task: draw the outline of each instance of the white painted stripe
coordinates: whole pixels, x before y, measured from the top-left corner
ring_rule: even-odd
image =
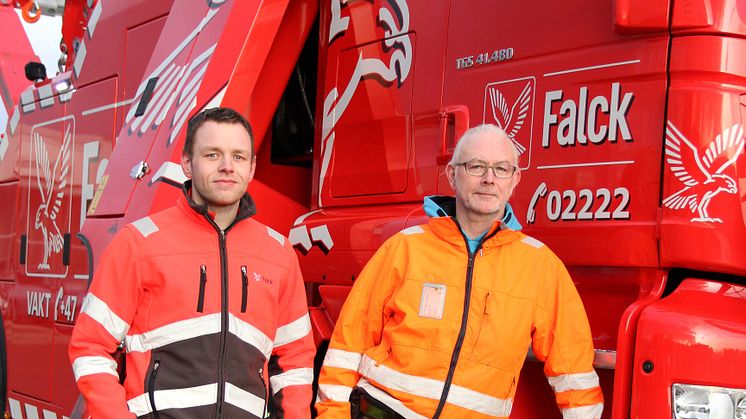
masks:
[[[187,67],[174,67],[175,71],[170,72],[168,76],[158,80],[156,87],[148,104],[147,109],[140,122],[141,123],[140,132],[143,133],[150,129],[151,123],[153,127],[160,125],[152,122],[158,117],[162,108],[164,114],[170,110],[171,104],[164,106],[168,101],[172,102],[178,94],[178,86],[180,85]],[[137,130],[134,124],[133,125],[133,131]]]
[[[279,245],[284,245],[285,239],[284,235],[283,235],[275,230],[268,226],[267,227],[267,231],[269,236],[273,238],[281,244]]]
[[[2,162],[3,161],[8,148],[9,148],[9,137],[7,134],[0,137],[0,162]]]
[[[74,277],[76,279],[80,279],[87,280],[89,279],[89,275],[87,274],[75,274]]]
[[[266,417],[266,412],[264,410],[265,404],[265,400],[242,389],[230,383],[226,382],[225,385],[225,402],[240,408],[241,409],[250,413],[255,416],[262,418]]]
[[[303,338],[311,332],[311,325],[308,313],[304,313],[301,317],[296,320],[277,329],[274,342],[274,346],[277,347],[290,343]]]
[[[81,72],[84,61],[85,60],[87,51],[85,42],[81,42],[73,65],[75,72],[76,77],[79,77]]]
[[[160,230],[158,228],[155,224],[150,217],[146,216],[132,223],[132,226],[136,228],[144,237],[146,237]]]
[[[209,109],[217,107],[219,107],[222,102],[222,101],[227,89],[227,85],[221,89],[218,93],[218,94],[213,97],[205,106],[204,109]]]
[[[300,216],[294,221],[293,226],[298,226],[306,220],[310,216],[322,211],[323,210],[318,209],[318,210],[311,211],[304,214]]]
[[[439,400],[445,383],[439,380],[406,374],[395,370],[382,364],[378,364],[366,355],[362,358],[359,370],[361,375],[386,387],[421,397]],[[509,416],[512,409],[512,400],[497,398],[457,385],[451,385],[447,402],[467,409],[494,416]]]
[[[201,336],[205,336],[218,333],[221,331],[220,313],[214,313],[205,316],[179,321],[165,325],[141,334],[130,335],[125,338],[125,345],[128,352],[145,352],[173,343]]]
[[[562,409],[563,419],[600,419],[603,411],[603,403],[593,405]]]
[[[329,348],[326,353],[323,365],[328,366],[356,371],[358,370],[362,357],[362,353],[347,351],[339,349]]]
[[[419,234],[424,233],[424,229],[421,226],[417,225],[418,226],[413,226],[406,228],[402,230],[401,231],[402,234],[407,235]]]
[[[93,37],[96,27],[102,13],[102,1],[98,1],[95,6],[90,18],[89,19],[87,24],[88,32],[89,39]]]
[[[385,392],[379,389],[370,383],[364,378],[362,378],[358,383],[358,387],[360,387],[373,397],[398,413],[407,419],[427,419],[427,417],[419,414],[405,406],[402,402],[392,397]]]
[[[125,336],[129,329],[130,325],[113,312],[106,303],[91,293],[87,293],[82,305],[81,312],[86,314],[95,320],[105,328],[112,336],[117,341],[121,341]]]
[[[297,368],[295,369],[291,369],[284,372],[270,377],[270,383],[274,394],[277,394],[282,389],[289,386],[302,385],[311,385],[313,381],[313,368]]]
[[[36,127],[46,126],[51,124],[70,119],[74,120],[74,116],[68,115],[69,116],[65,116],[45,121],[41,123],[36,124],[32,129],[36,129]]]
[[[22,105],[22,109],[24,113],[28,113],[34,111],[36,108],[36,106],[34,102],[29,103],[31,104],[26,104]]]
[[[54,94],[52,88],[52,84],[49,83],[38,88],[38,93],[40,100],[40,107],[43,108],[50,106],[54,104]]]
[[[23,418],[20,402],[17,400],[10,398],[7,400],[9,401],[11,416],[15,418]]]
[[[71,89],[69,90],[59,94],[59,99],[61,103],[63,103],[69,101],[72,97],[76,90],[75,89]]]
[[[564,168],[587,167],[603,166],[624,165],[633,164],[636,162],[633,160],[629,160],[625,161],[619,161],[599,162],[577,163],[571,164],[551,165],[541,166],[537,166],[537,169],[541,170],[550,169]]]
[[[323,401],[348,402],[351,394],[352,388],[347,386],[327,384],[319,384],[318,389],[318,394],[317,401]]]
[[[54,413],[45,409],[44,411],[43,409],[43,418],[46,419],[57,419],[57,415]]]
[[[584,71],[613,67],[640,63],[640,59],[636,60],[633,60],[611,63],[593,66],[584,67],[572,69],[549,73],[545,73],[543,77],[548,77],[565,74]]]
[[[567,391],[578,390],[586,390],[600,386],[599,385],[599,379],[595,371],[584,373],[564,374],[554,377],[547,377],[548,382],[553,389],[555,393],[559,393]]]
[[[323,224],[309,229],[311,237],[314,242],[320,242],[327,250],[331,250],[334,245],[333,239],[331,237],[327,224]]]
[[[90,375],[103,373],[112,375],[118,378],[117,367],[117,363],[111,357],[93,356],[82,356],[75,359],[72,366],[76,382],[82,377]]]
[[[544,246],[544,244],[540,241],[532,237],[528,236],[521,240],[524,243],[536,248],[540,248]]]
[[[291,228],[289,235],[290,244],[293,246],[297,245],[301,245],[306,252],[309,251],[313,244],[312,243],[306,225],[302,225]]]
[[[244,342],[256,348],[268,359],[272,353],[273,343],[270,338],[254,326],[238,318],[231,314],[229,314],[229,332],[235,335]]]
[[[192,99],[188,108],[181,118],[179,118],[177,122],[175,119],[172,123],[172,129],[171,133],[169,137],[168,146],[170,146],[176,139],[176,137],[179,133],[190,112],[196,107],[197,103],[196,97],[192,98]]]
[[[18,107],[17,105],[14,109],[13,115],[11,117],[9,126],[10,128],[10,134],[12,135],[14,134],[18,124],[20,117],[20,112]]]
[[[182,184],[188,179],[184,173],[180,164],[175,163],[169,161],[162,164],[161,166],[153,175],[150,182],[151,185],[158,181],[162,179],[171,181]]]
[[[215,404],[217,401],[217,393],[218,387],[217,383],[188,388],[165,390],[157,390],[153,393],[157,410],[162,410],[178,408],[187,408]],[[151,413],[153,409],[150,404],[148,392],[127,401],[129,410],[137,416],[142,416]]]
[[[39,419],[38,411],[37,407],[28,403],[25,403],[26,419]]]
[[[20,94],[20,101],[22,105],[27,105],[32,103],[36,100],[33,93],[34,89],[32,88],[28,88]]]
[[[83,111],[81,114],[85,116],[110,109],[124,106],[129,105],[135,100],[133,99],[126,100],[110,104],[98,107]]]

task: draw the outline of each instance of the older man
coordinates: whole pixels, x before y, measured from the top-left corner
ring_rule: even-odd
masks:
[[[320,376],[317,407],[320,418],[467,418],[509,418],[520,372],[529,346],[545,366],[544,371],[556,395],[557,403],[566,419],[599,419],[603,409],[603,397],[592,365],[593,349],[588,321],[580,298],[562,262],[541,242],[520,232],[507,202],[519,183],[518,154],[505,132],[492,125],[481,125],[466,132],[457,145],[445,174],[455,192],[455,197],[426,197],[425,210],[431,218],[427,224],[408,228],[388,240],[371,259],[356,282],[338,320]]]

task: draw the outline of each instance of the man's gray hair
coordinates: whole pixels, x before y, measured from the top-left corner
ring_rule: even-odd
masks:
[[[519,163],[520,153],[509,136],[504,130],[493,124],[481,124],[467,130],[459,139],[453,151],[452,157],[449,163],[450,164],[460,163],[459,158],[460,160],[461,151],[464,140],[472,136],[480,134],[490,134],[503,139],[509,144],[515,155],[515,161],[516,167]]]

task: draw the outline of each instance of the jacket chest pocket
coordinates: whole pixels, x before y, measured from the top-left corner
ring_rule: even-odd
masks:
[[[274,318],[279,299],[279,286],[284,274],[281,269],[274,269],[270,267],[259,265],[250,261],[245,261],[233,269],[230,287],[230,306],[232,311],[241,315],[250,315],[268,316],[268,318]]]
[[[480,296],[483,302],[480,312],[476,314],[477,320],[474,327],[475,333],[475,344],[472,352],[475,358],[488,365],[494,366],[513,371],[518,369],[525,358],[531,342],[531,329],[534,307],[532,303],[523,299],[518,299],[493,291],[487,291]]]

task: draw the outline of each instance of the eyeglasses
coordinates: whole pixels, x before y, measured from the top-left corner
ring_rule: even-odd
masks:
[[[473,161],[454,163],[453,166],[463,166],[466,174],[477,177],[481,177],[485,175],[490,167],[497,178],[511,178],[517,170],[517,167],[506,163],[500,163],[493,165],[487,164],[486,162],[478,160],[473,160]]]

